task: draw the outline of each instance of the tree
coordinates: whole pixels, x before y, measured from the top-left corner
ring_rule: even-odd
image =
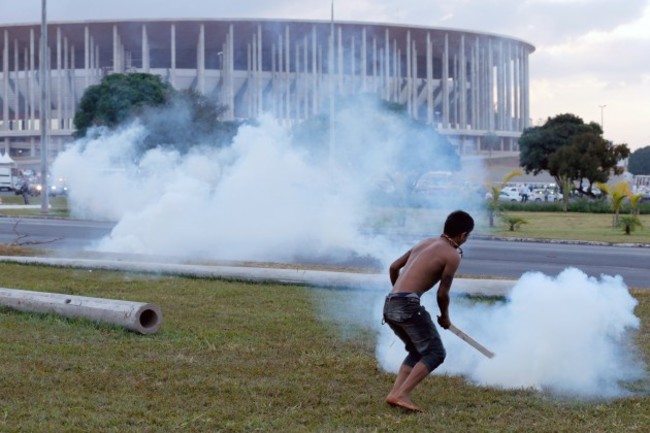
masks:
[[[568,179],[570,183],[578,182],[577,188],[582,194],[592,195],[591,186],[596,182],[607,182],[611,173],[618,174],[622,173],[622,168],[617,166],[618,162],[629,155],[629,150],[625,144],[614,145],[602,137],[602,128],[595,122],[585,124],[581,118],[571,114],[562,114],[553,118],[549,118],[544,125],[525,129],[519,140],[520,150],[520,164],[527,173],[537,174],[543,171],[548,171],[550,175],[554,177],[558,185],[563,185],[563,181]],[[562,193],[566,196],[570,192],[563,189]],[[583,188],[583,181],[587,181],[587,188]]]
[[[84,137],[89,127],[97,126],[117,127],[138,117],[147,132],[143,140],[137,143],[139,154],[156,147],[171,147],[183,153],[198,144],[207,143],[219,145],[230,143],[237,132],[241,122],[226,122],[219,120],[226,110],[224,106],[193,89],[177,91],[157,75],[142,73],[112,74],[104,78],[100,84],[89,87],[82,97],[78,111],[75,116],[76,137]]]
[[[547,171],[559,181],[556,173],[549,170],[548,161],[549,156],[561,148],[569,144],[570,140],[576,135],[583,132],[595,131],[599,133],[603,133],[600,127],[597,123],[584,124],[582,119],[572,114],[562,114],[552,118],[548,118],[544,125],[525,129],[522,134],[519,140],[520,152],[520,164],[526,173],[538,174],[543,171]]]
[[[621,217],[620,225],[623,229],[625,234],[629,235],[638,228],[642,228],[643,226],[640,220],[637,216],[633,215],[625,215]]]
[[[577,182],[577,189],[580,193],[593,196],[592,187],[596,182],[603,183],[609,179],[610,173],[619,174],[623,173],[623,168],[618,166],[618,162],[629,155],[629,150],[626,145],[613,145],[594,132],[584,132],[574,136],[568,144],[560,148],[548,157],[549,171],[555,173],[558,178],[564,176],[572,183]],[[588,185],[585,190],[584,184]]]
[[[111,74],[102,79],[101,83],[89,87],[82,96],[77,113],[75,114],[74,123],[76,129],[75,137],[84,137],[88,129],[93,126],[105,126],[113,128],[121,124],[125,121],[141,113],[147,107],[160,106],[168,102],[174,92],[173,86],[162,81],[160,76],[143,73],[131,73],[129,74]]]
[[[624,200],[632,194],[627,183],[623,182],[618,182],[613,188],[603,183],[597,183],[598,188],[610,197],[610,202],[613,213],[614,212],[612,224],[613,228],[619,226],[619,214],[623,206]]]
[[[240,123],[219,121],[227,107],[222,105],[193,89],[188,89],[173,93],[166,103],[161,106],[150,107],[144,110],[140,118],[148,133],[141,145],[142,152],[158,146],[171,147],[181,152],[185,152],[195,145],[208,142],[213,144],[222,145],[229,143],[236,134]]]
[[[489,222],[489,227],[494,227],[494,218],[495,214],[499,214],[502,212],[501,207],[501,203],[499,199],[500,192],[506,185],[509,181],[515,177],[520,176],[523,174],[520,170],[513,170],[503,178],[500,184],[496,185],[490,185],[487,187],[488,191],[488,197],[487,206]]]
[[[563,191],[562,198],[562,207],[564,212],[568,212],[569,197],[569,193],[571,189],[571,182],[569,178],[564,175],[560,175],[560,182],[559,186],[561,191]]]
[[[636,193],[638,194],[632,194],[628,196],[630,204],[630,212],[634,215],[638,216],[640,214],[640,210],[639,206],[641,203],[641,198],[642,200],[644,198],[644,194],[640,193]]]
[[[509,228],[509,231],[517,231],[521,226],[521,225],[529,223],[528,222],[528,221],[522,217],[518,216],[506,215],[503,218],[504,220],[507,224]]]
[[[650,175],[650,146],[647,146],[636,150],[630,155],[628,163],[628,168],[629,172],[635,175]]]

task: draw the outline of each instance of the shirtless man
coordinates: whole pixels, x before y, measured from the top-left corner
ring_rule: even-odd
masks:
[[[459,210],[451,213],[447,218],[444,227],[444,233],[438,238],[426,239],[415,246],[391,264],[389,273],[393,288],[385,302],[383,315],[385,321],[405,344],[408,353],[399,370],[393,387],[385,400],[388,404],[412,411],[422,412],[420,408],[411,402],[410,393],[426,376],[444,361],[446,353],[437,330],[429,314],[420,303],[420,297],[439,282],[437,293],[437,301],[440,311],[437,321],[442,328],[448,329],[451,324],[448,308],[450,301],[449,293],[454,276],[459,266],[462,253],[460,246],[466,241],[474,227],[474,221],[468,213]]]

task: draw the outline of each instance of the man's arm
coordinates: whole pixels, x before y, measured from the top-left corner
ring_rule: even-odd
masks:
[[[448,262],[443,271],[437,293],[437,302],[441,313],[438,317],[438,324],[445,329],[448,329],[451,324],[449,313],[450,296],[449,294],[455,273],[459,265],[460,261],[459,259]]]
[[[394,286],[399,276],[401,270],[406,264],[411,253],[411,250],[410,250],[396,260],[390,265],[389,272],[391,283]]]

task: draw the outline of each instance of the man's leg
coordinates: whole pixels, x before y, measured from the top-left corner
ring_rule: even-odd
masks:
[[[398,394],[398,392],[402,385],[406,380],[412,370],[412,367],[402,363],[399,370],[395,381],[393,387],[389,393],[388,397],[394,396]]]
[[[411,402],[410,395],[412,391],[429,373],[428,367],[420,361],[412,368],[403,365],[400,369],[394,386],[386,400],[387,403],[415,411],[420,411],[422,410]]]
[[[406,325],[406,329],[400,330],[407,334],[407,348],[409,355],[403,364],[414,366],[410,369],[401,367],[394,386],[386,400],[390,404],[414,411],[422,411],[411,402],[410,395],[414,388],[432,371],[444,361],[446,354],[438,333],[428,312],[422,308],[416,320]]]

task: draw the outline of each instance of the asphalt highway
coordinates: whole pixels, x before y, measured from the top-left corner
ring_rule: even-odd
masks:
[[[594,277],[605,275],[621,275],[629,287],[650,288],[650,247],[628,246],[613,246],[557,242],[541,242],[472,238],[463,246],[464,257],[459,270],[460,274],[472,276],[485,276],[514,279],[529,271],[539,271],[549,275],[555,275],[568,267],[575,267]],[[36,218],[23,218],[5,217],[0,219],[0,242],[7,244],[18,242],[24,245],[53,250],[63,253],[92,249],[92,244],[110,233],[114,223],[79,220]]]

